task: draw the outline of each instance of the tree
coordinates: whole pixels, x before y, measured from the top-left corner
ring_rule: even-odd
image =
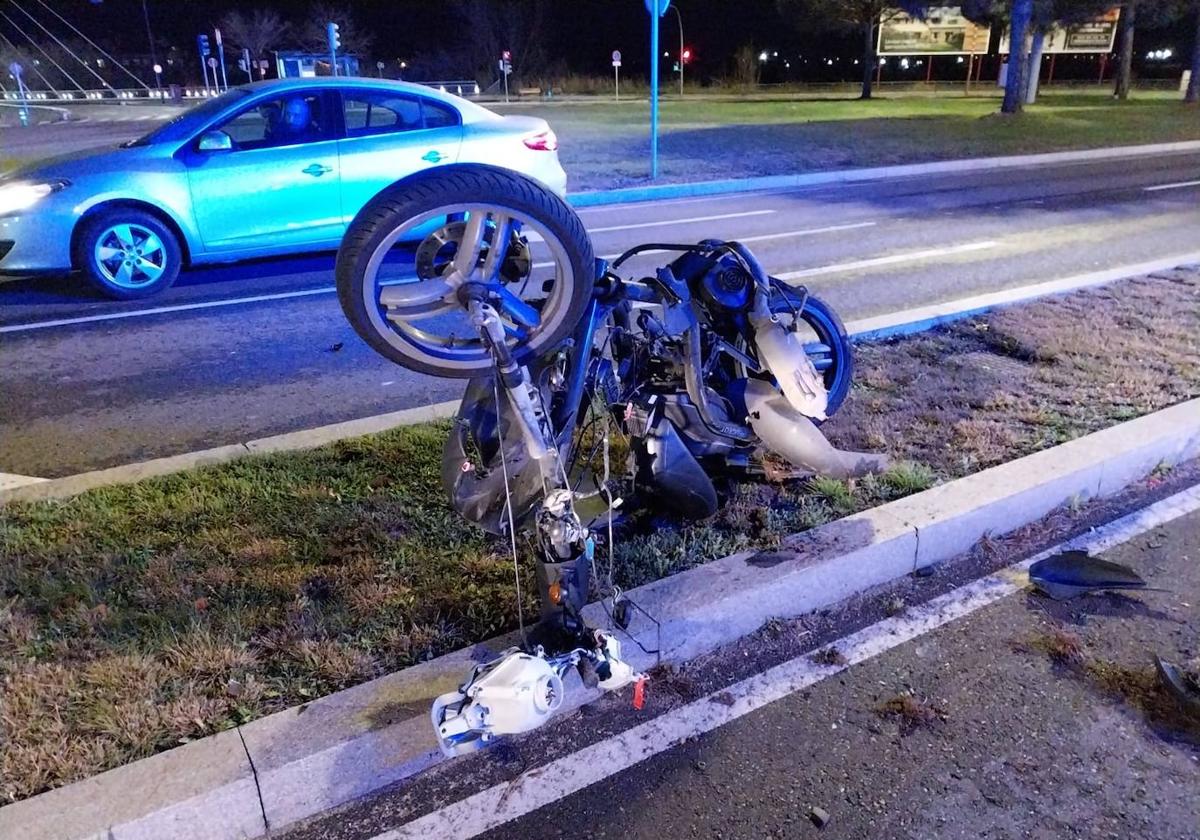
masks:
[[[788,18],[801,21],[801,25],[858,30],[863,38],[863,72],[860,99],[872,99],[874,75],[877,59],[876,33],[878,26],[905,12],[921,18],[928,4],[922,0],[776,0],[780,13]]]
[[[1114,96],[1121,100],[1127,100],[1132,83],[1132,65],[1136,36],[1136,27],[1139,23],[1151,27],[1164,24],[1174,19],[1182,13],[1178,0],[1123,0],[1119,5],[1121,9],[1121,16],[1119,24],[1119,45],[1117,71],[1114,83]]]
[[[359,24],[349,9],[332,2],[315,2],[309,8],[297,38],[303,48],[319,53],[328,53],[327,23],[338,23],[342,50],[364,57],[368,56],[374,44],[374,35]]]
[[[1195,16],[1195,36],[1192,51],[1190,81],[1185,93],[1185,102],[1192,104],[1200,104],[1200,0],[1195,0],[1192,5]]]
[[[548,0],[512,0],[506,3],[497,3],[490,0],[454,0],[450,6],[450,11],[460,23],[459,31],[466,34],[469,40],[464,47],[473,68],[481,79],[494,77],[503,51],[511,52],[514,73],[528,77],[539,75],[545,71],[549,63],[545,48],[546,40],[544,29],[548,8]]]
[[[291,30],[291,25],[282,19],[275,11],[258,8],[249,16],[235,10],[228,13],[221,19],[219,25],[224,37],[237,48],[249,51],[252,60],[261,59],[274,48],[287,41]]]
[[[1027,35],[1033,15],[1033,0],[1012,0],[1009,18],[1010,40],[1010,50],[1005,89],[1001,110],[1002,113],[1013,114],[1022,111],[1025,89],[1024,79],[1027,75],[1028,53]]]
[[[757,85],[760,77],[760,64],[757,51],[752,44],[744,44],[736,50],[733,60],[734,73],[733,77],[736,84],[749,88]]]

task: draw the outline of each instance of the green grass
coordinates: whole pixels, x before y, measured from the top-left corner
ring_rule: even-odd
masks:
[[[451,511],[440,488],[440,455],[447,424],[407,427],[306,452],[272,455],[90,492],[68,500],[0,506],[0,802],[23,798],[511,629],[516,623],[513,571],[506,544],[484,536]],[[615,546],[615,581],[626,589],[740,550],[777,546],[784,536],[1151,411],[1200,395],[1199,271],[1169,279],[1139,280],[1009,309],[920,336],[859,347],[856,391],[824,429],[841,446],[886,451],[895,461],[888,473],[848,482],[825,478],[777,483],[742,481],[723,485],[720,513],[704,523],[682,523],[649,511],[635,515]],[[524,561],[524,592],[533,592],[532,569]]]
[[[1162,94],[1144,93],[1125,103],[1114,102],[1108,94],[1062,94],[1050,95],[1018,117],[1000,116],[995,96],[894,96],[865,101],[855,99],[705,100],[666,100],[661,107],[660,168],[664,182],[784,174],[840,168],[897,164],[953,158],[1013,154],[1200,138],[1200,112]],[[649,107],[645,103],[611,104],[513,105],[504,112],[533,114],[547,119],[561,137],[560,153],[574,191],[643,183],[647,173]]]

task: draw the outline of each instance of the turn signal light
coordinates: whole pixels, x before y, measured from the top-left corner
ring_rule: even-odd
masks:
[[[530,149],[540,151],[548,151],[552,152],[557,150],[559,144],[555,134],[551,129],[546,130],[523,138],[524,145]]]

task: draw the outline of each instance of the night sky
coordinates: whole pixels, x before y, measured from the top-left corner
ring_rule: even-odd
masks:
[[[686,44],[693,52],[693,79],[728,74],[734,49],[746,43],[793,58],[792,80],[828,80],[835,71],[824,68],[824,57],[842,56],[848,59],[858,55],[859,36],[800,31],[779,16],[775,0],[673,0],[683,16]],[[613,48],[623,51],[625,74],[645,74],[647,66],[648,16],[641,0],[561,0],[551,4],[542,39],[549,62],[578,74],[606,76],[611,72],[609,57]],[[459,53],[474,35],[440,0],[345,0],[337,4],[346,8],[375,35],[374,55],[363,58],[409,61],[412,78],[420,78],[421,59],[441,54],[442,67],[457,62]],[[250,11],[257,7],[271,7],[296,22],[303,21],[309,3],[296,0],[147,0],[157,41],[178,46],[187,54],[194,49],[195,34],[212,28],[229,9]],[[146,39],[141,0],[46,0],[54,8],[102,44],[122,51],[145,53]],[[1144,31],[1139,35],[1138,52],[1171,45],[1179,54],[1191,47],[1188,22],[1162,32]],[[679,33],[673,12],[663,19],[663,48],[676,53]],[[22,6],[48,20],[48,15],[37,0],[16,0]],[[836,73],[849,80],[855,77],[849,66],[840,64]],[[471,76],[478,68],[462,66],[456,77]],[[797,58],[806,53],[814,60],[807,68]],[[513,5],[521,0],[491,0],[497,6]],[[783,81],[769,71],[763,81]],[[11,0],[0,0],[0,5],[11,8]]]

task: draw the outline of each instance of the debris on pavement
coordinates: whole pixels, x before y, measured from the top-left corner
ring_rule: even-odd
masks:
[[[823,828],[827,825],[831,818],[829,813],[822,808],[815,806],[809,807],[808,816],[809,820],[818,828]]]
[[[1042,559],[1029,567],[1029,580],[1040,590],[1053,600],[1065,600],[1087,593],[1115,590],[1147,590],[1147,582],[1129,567],[1089,555],[1086,551],[1070,550]]]
[[[1170,695],[1177,701],[1184,711],[1196,716],[1200,717],[1200,659],[1193,660],[1186,666],[1180,666],[1166,661],[1156,655],[1155,660],[1158,675]]]

